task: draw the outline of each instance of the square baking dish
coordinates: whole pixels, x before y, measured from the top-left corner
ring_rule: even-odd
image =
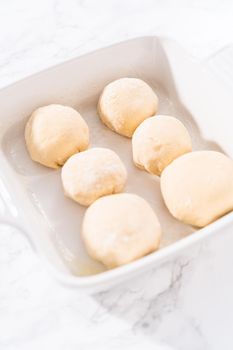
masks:
[[[232,133],[228,118],[231,107],[231,97],[226,90],[217,83],[201,63],[197,62],[191,57],[175,42],[167,38],[153,37],[143,37],[120,43],[74,59],[29,77],[1,90],[0,95],[1,113],[0,118],[1,128],[0,175],[1,223],[13,226],[26,235],[36,252],[47,262],[46,266],[59,281],[67,286],[94,293],[108,288],[160,264],[186,248],[211,236],[221,233],[226,227],[233,226],[233,212],[197,232],[194,228],[179,222],[170,215],[164,204],[160,193],[159,178],[138,170],[132,163],[131,140],[114,133],[103,125],[97,116],[96,107],[99,95],[106,84],[120,77],[135,77],[143,79],[155,90],[159,97],[159,114],[173,115],[183,122],[191,134],[194,150],[203,149],[219,150],[233,156]],[[85,208],[63,196],[59,170],[52,170],[35,163],[29,158],[24,141],[24,127],[29,116],[36,108],[52,103],[57,103],[72,106],[80,112],[90,127],[91,146],[109,147],[118,153],[128,169],[128,180],[125,192],[137,193],[148,201],[156,212],[162,225],[163,237],[160,250],[127,265],[106,272],[102,265],[92,260],[87,255],[80,236],[81,223]]]

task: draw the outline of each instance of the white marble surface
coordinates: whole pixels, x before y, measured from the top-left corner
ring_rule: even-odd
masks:
[[[82,295],[74,290],[67,290],[56,283],[49,275],[20,234],[1,225],[0,236],[0,350],[75,349],[161,349],[200,350],[231,350],[233,346],[233,253],[233,229],[223,233],[219,236],[189,250],[157,269],[149,272],[143,276],[115,289],[93,296]],[[232,20],[233,16],[233,6],[230,0],[195,1],[149,0],[140,1],[120,0],[42,0],[38,1],[28,0],[0,0],[0,85],[4,86],[25,76],[61,61],[105,45],[134,36],[149,34],[159,34],[175,37],[195,56],[201,60],[220,48],[233,42]]]

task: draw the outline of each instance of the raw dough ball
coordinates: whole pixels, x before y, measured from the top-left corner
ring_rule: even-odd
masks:
[[[66,195],[81,204],[87,206],[100,197],[109,194],[121,192],[125,185],[127,177],[127,172],[121,160],[116,153],[109,149],[105,148],[92,148],[92,149],[73,155],[65,164],[62,169],[62,179],[64,190]]]
[[[25,138],[27,147],[30,155],[33,160],[46,166],[52,168],[57,168],[63,164],[73,154],[88,148],[89,140],[89,132],[87,124],[78,112],[72,108],[67,106],[53,104],[39,108],[33,112],[26,125],[25,132]]]
[[[139,168],[147,170],[150,174],[160,175],[164,168],[176,158],[183,154],[191,151],[192,149],[191,140],[188,132],[182,123],[177,119],[173,117],[160,115],[160,116],[151,117],[143,122],[136,130],[133,135],[132,141],[133,159],[135,163]]]
[[[158,249],[161,236],[161,230],[159,222],[156,215],[148,203],[142,198],[134,194],[123,193],[123,194],[110,195],[99,199],[90,206],[86,211],[83,223],[82,232],[83,238],[88,252],[91,257],[101,262],[108,267],[111,268],[128,263]]]
[[[210,223],[226,213],[233,210],[233,161],[222,153],[213,151],[198,151],[183,155],[175,160],[165,168],[161,176],[161,191],[166,205],[173,216],[186,223],[195,226],[202,227]]]
[[[140,79],[130,78],[123,78],[112,82],[105,87],[99,100],[98,107],[98,113],[103,123],[116,132],[127,137],[131,137],[136,128],[143,120],[156,114],[158,107],[158,99],[156,95],[150,87],[150,86]]]

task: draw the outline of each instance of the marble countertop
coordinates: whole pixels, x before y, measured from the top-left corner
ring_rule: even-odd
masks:
[[[1,225],[0,234],[0,350],[75,349],[112,349],[130,349],[229,350],[233,349],[233,253],[233,228],[189,250],[158,268],[148,272],[141,277],[108,291],[92,296],[81,294],[74,290],[67,290],[52,279],[22,236],[8,227]],[[232,20],[233,16],[233,5],[231,1],[223,0],[200,1],[163,0],[42,0],[38,1],[24,0],[0,0],[0,86],[4,86],[16,80],[59,62],[102,46],[132,37],[153,34],[164,35],[174,37],[185,46],[190,53],[200,60],[205,59],[218,50],[233,42]]]

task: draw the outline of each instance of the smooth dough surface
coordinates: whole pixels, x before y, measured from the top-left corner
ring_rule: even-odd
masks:
[[[34,111],[26,124],[25,133],[26,146],[31,157],[34,161],[51,168],[57,168],[63,165],[68,158],[75,153],[87,149],[89,144],[89,132],[87,124],[78,112],[72,108],[67,106],[54,104],[42,107],[41,107]]]
[[[224,214],[233,210],[233,160],[222,153],[214,151],[195,151],[197,152],[188,153],[178,158],[165,168],[161,176],[161,190],[166,205],[173,216],[178,219],[188,224],[199,227],[203,227],[212,222]]]
[[[123,193],[119,194],[106,196],[99,199],[90,206],[85,213],[82,230],[82,234],[87,251],[91,257],[101,262],[109,268],[126,264],[158,249],[161,237],[161,230],[159,222],[156,215],[148,203],[142,198],[134,194]]]
[[[74,155],[68,159],[62,169],[62,181],[64,189],[66,195],[82,205],[88,206],[98,198],[109,194],[121,192],[125,185],[127,177],[127,173],[124,165],[118,155],[110,149],[104,148],[93,148]]]
[[[157,96],[153,91],[150,86],[140,79],[132,78],[122,78],[112,82],[105,87],[100,97],[98,105],[98,113],[103,123],[114,131],[124,136],[131,137],[136,128],[143,120],[156,114],[158,107],[158,100]]]
[[[176,158],[183,154],[191,151],[192,149],[191,139],[187,130],[183,124],[177,119],[171,116],[159,115],[150,118],[141,123],[133,134],[132,143],[133,159],[136,166],[147,171],[152,174],[160,175],[164,168]]]

